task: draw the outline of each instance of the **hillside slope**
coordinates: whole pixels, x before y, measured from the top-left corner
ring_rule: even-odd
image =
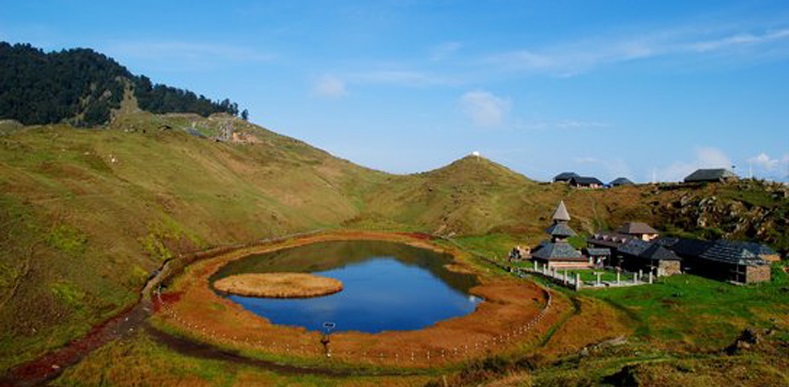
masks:
[[[524,244],[534,244],[546,237],[543,230],[550,224],[550,216],[559,200],[564,200],[573,218],[570,225],[581,233],[614,228],[628,220],[646,221],[663,230],[709,237],[723,236],[763,241],[784,252],[789,248],[786,216],[789,211],[789,191],[786,186],[747,181],[732,184],[695,187],[645,185],[604,190],[574,190],[562,184],[537,183],[485,158],[467,157],[433,171],[409,175],[391,175],[358,166],[291,138],[282,136],[229,115],[157,115],[141,112],[121,116],[106,130],[79,130],[63,125],[9,128],[0,137],[0,247],[5,253],[0,268],[0,370],[63,344],[132,303],[149,273],[164,260],[190,251],[322,228],[342,227],[425,232],[462,236],[502,233]],[[242,142],[218,142],[207,139],[232,126]],[[504,253],[512,244],[495,245],[496,253]]]
[[[0,137],[0,248],[5,252],[0,264],[0,368],[51,346],[59,346],[130,303],[150,272],[166,259],[190,251],[337,225],[357,215],[363,204],[355,192],[379,181],[383,175],[338,159],[294,139],[281,136],[230,117],[198,120],[198,126],[219,126],[224,121],[233,121],[241,132],[253,133],[256,142],[244,145],[219,143],[187,134],[178,129],[160,130],[158,121],[139,120],[135,132],[126,132],[127,127],[110,130],[78,130],[64,126],[49,126],[23,129],[12,135]],[[157,120],[177,129],[185,118],[158,116]]]
[[[368,209],[364,215],[376,218],[389,219],[416,226],[424,230],[447,235],[466,234],[480,234],[503,229],[510,231],[519,230],[523,222],[513,215],[523,212],[523,207],[532,204],[534,199],[539,197],[541,190],[535,182],[496,163],[481,157],[467,156],[442,168],[423,173],[390,177],[386,184],[367,197]]]

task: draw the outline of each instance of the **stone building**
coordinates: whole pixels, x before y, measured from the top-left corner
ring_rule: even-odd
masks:
[[[712,242],[680,238],[661,238],[656,242],[673,251],[683,259],[683,269],[689,273],[713,279],[738,283],[749,283],[769,281],[771,277],[771,266],[759,253],[772,251],[769,247],[751,242],[720,240]]]

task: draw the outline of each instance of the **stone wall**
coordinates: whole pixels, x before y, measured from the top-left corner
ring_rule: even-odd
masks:
[[[758,266],[746,266],[746,283],[763,282],[770,281],[771,277],[771,269],[770,265],[762,265]]]
[[[658,276],[669,276],[677,274],[681,274],[681,261],[675,260],[660,260],[658,266]]]

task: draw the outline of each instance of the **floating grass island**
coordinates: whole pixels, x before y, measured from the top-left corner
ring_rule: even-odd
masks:
[[[217,290],[235,295],[270,298],[308,298],[328,295],[340,292],[343,288],[342,282],[335,279],[304,273],[277,272],[279,273],[254,273],[235,275],[218,280],[213,284]]]

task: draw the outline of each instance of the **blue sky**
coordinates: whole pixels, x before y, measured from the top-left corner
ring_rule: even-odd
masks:
[[[677,181],[697,167],[732,167],[740,174],[789,181],[789,1],[440,1],[235,1],[225,2],[159,1],[116,2],[100,1],[0,1],[0,41],[31,43],[48,51],[86,46],[111,56],[137,74],[145,74],[154,81],[192,90],[215,99],[229,98],[250,111],[250,120],[277,132],[297,138],[364,166],[396,173],[419,172],[437,168],[474,151],[536,180],[546,180],[565,170],[609,181],[621,175],[636,181]]]

